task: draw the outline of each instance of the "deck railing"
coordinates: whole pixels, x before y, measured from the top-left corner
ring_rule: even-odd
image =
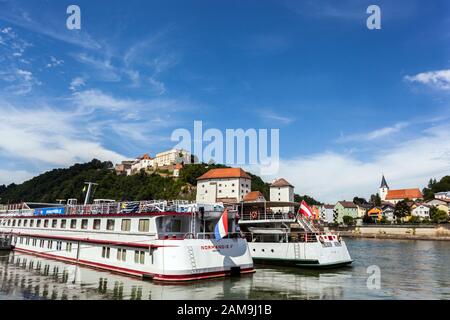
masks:
[[[292,213],[272,213],[274,212],[267,213],[252,212],[248,213],[244,213],[241,218],[245,221],[252,220],[293,220],[296,216]]]

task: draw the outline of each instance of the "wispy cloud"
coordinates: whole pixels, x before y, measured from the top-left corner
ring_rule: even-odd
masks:
[[[290,116],[286,116],[280,115],[270,110],[257,110],[258,116],[261,118],[274,124],[283,125],[287,125],[295,121],[295,118],[294,118]]]
[[[405,76],[403,80],[414,83],[418,83],[426,85],[436,89],[443,90],[450,90],[450,69],[442,69],[444,70],[430,71],[421,73],[411,76]]]
[[[409,122],[399,122],[392,126],[374,130],[369,132],[356,134],[347,135],[343,135],[336,140],[340,143],[351,142],[355,141],[358,142],[371,141],[382,138],[386,138],[386,137],[399,132],[403,129],[409,126]]]
[[[76,77],[74,78],[73,78],[70,84],[69,89],[72,91],[76,91],[80,88],[85,86],[86,85],[86,81],[84,77]]]
[[[44,15],[39,15],[33,16],[27,11],[15,5],[14,1],[0,1],[0,19],[12,24],[26,29],[31,32],[44,35],[53,39],[87,49],[101,49],[102,47],[100,43],[93,39],[93,37],[83,30],[69,30],[59,25],[53,27],[52,24],[55,20],[48,20],[42,21],[47,17]],[[43,19],[41,20],[35,20],[37,19]]]

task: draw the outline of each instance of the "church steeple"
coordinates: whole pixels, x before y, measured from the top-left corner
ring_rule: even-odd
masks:
[[[382,201],[384,201],[385,200],[387,195],[389,191],[389,187],[383,173],[381,183],[379,190],[379,195]]]
[[[389,189],[388,185],[387,184],[386,180],[384,176],[384,174],[382,175],[382,179],[381,183],[380,188],[385,188]]]

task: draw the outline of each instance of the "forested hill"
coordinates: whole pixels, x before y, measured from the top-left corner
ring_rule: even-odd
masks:
[[[54,169],[33,178],[21,184],[12,184],[8,186],[0,185],[0,203],[14,203],[23,201],[52,203],[59,199],[77,198],[81,202],[84,198],[84,182],[89,181],[99,184],[94,190],[94,198],[102,199],[129,200],[172,199],[180,199],[195,200],[196,179],[210,169],[225,166],[221,165],[195,164],[186,166],[181,170],[179,180],[171,177],[165,177],[155,173],[151,174],[142,173],[131,176],[120,176],[115,173],[112,162],[103,162],[94,159],[90,162],[82,164],[77,164],[65,169]],[[269,198],[269,184],[263,181],[260,177],[251,174],[252,178],[252,191],[261,191],[268,200]],[[295,200],[300,202],[303,198],[310,204],[317,204],[317,201],[307,196],[296,195]]]

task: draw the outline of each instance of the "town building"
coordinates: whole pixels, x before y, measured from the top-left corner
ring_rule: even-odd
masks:
[[[151,155],[147,154],[144,154],[144,155],[140,157],[132,164],[130,174],[135,174],[139,173],[142,169],[145,170],[146,170],[153,167],[154,165],[154,159],[149,156]]]
[[[211,203],[222,202],[226,203],[243,201],[245,196],[251,191],[251,176],[246,173],[245,171],[240,168],[219,168],[215,169],[211,169],[197,179],[197,192],[196,201],[199,203]]]
[[[449,202],[450,200],[450,191],[444,191],[446,192],[441,192],[435,193],[435,199],[438,199],[443,200]]]
[[[195,160],[188,151],[180,149],[173,149],[171,150],[159,153],[155,156],[154,163],[155,166],[161,167],[173,165],[178,164],[176,163],[189,164],[196,162],[190,160]]]
[[[382,201],[386,201],[395,204],[403,200],[408,199],[414,201],[418,199],[422,199],[423,196],[419,188],[404,189],[390,190],[385,178],[383,174],[381,184],[379,190],[379,194]]]
[[[374,221],[381,221],[382,217],[382,209],[378,207],[372,207],[368,212],[368,216]]]
[[[414,204],[411,209],[411,215],[414,216],[419,217],[421,220],[426,219],[430,219],[430,209],[427,205],[423,204]]]
[[[386,203],[383,203],[381,208],[382,210],[382,215],[387,221],[392,222],[396,219],[395,218],[394,213],[395,209],[394,205],[388,202],[384,202]]]
[[[433,199],[424,203],[430,207],[435,207],[439,210],[441,210],[449,213],[450,215],[450,200],[449,202],[439,199]]]
[[[173,177],[178,178],[180,175],[181,170],[183,169],[183,165],[180,163],[179,163],[175,165],[173,172]]]
[[[283,177],[272,182],[270,186],[270,201],[275,202],[294,202],[294,187],[287,181]],[[293,207],[280,207],[278,208],[272,208],[275,212],[279,212],[287,213],[295,211]]]
[[[343,200],[345,201],[340,201],[336,203],[334,209],[336,216],[336,222],[340,224],[344,222],[343,218],[344,216],[348,216],[354,219],[358,219],[358,210],[357,205],[350,201],[347,201]]]
[[[320,219],[324,222],[329,223],[334,223],[335,218],[335,214],[334,209],[335,205],[326,204],[321,207]]]
[[[128,175],[131,170],[132,165],[138,160],[125,160],[120,163],[115,165],[115,170],[118,176],[119,175]]]
[[[246,194],[243,199],[244,202],[265,202],[266,200],[263,194],[259,191],[253,191]]]

